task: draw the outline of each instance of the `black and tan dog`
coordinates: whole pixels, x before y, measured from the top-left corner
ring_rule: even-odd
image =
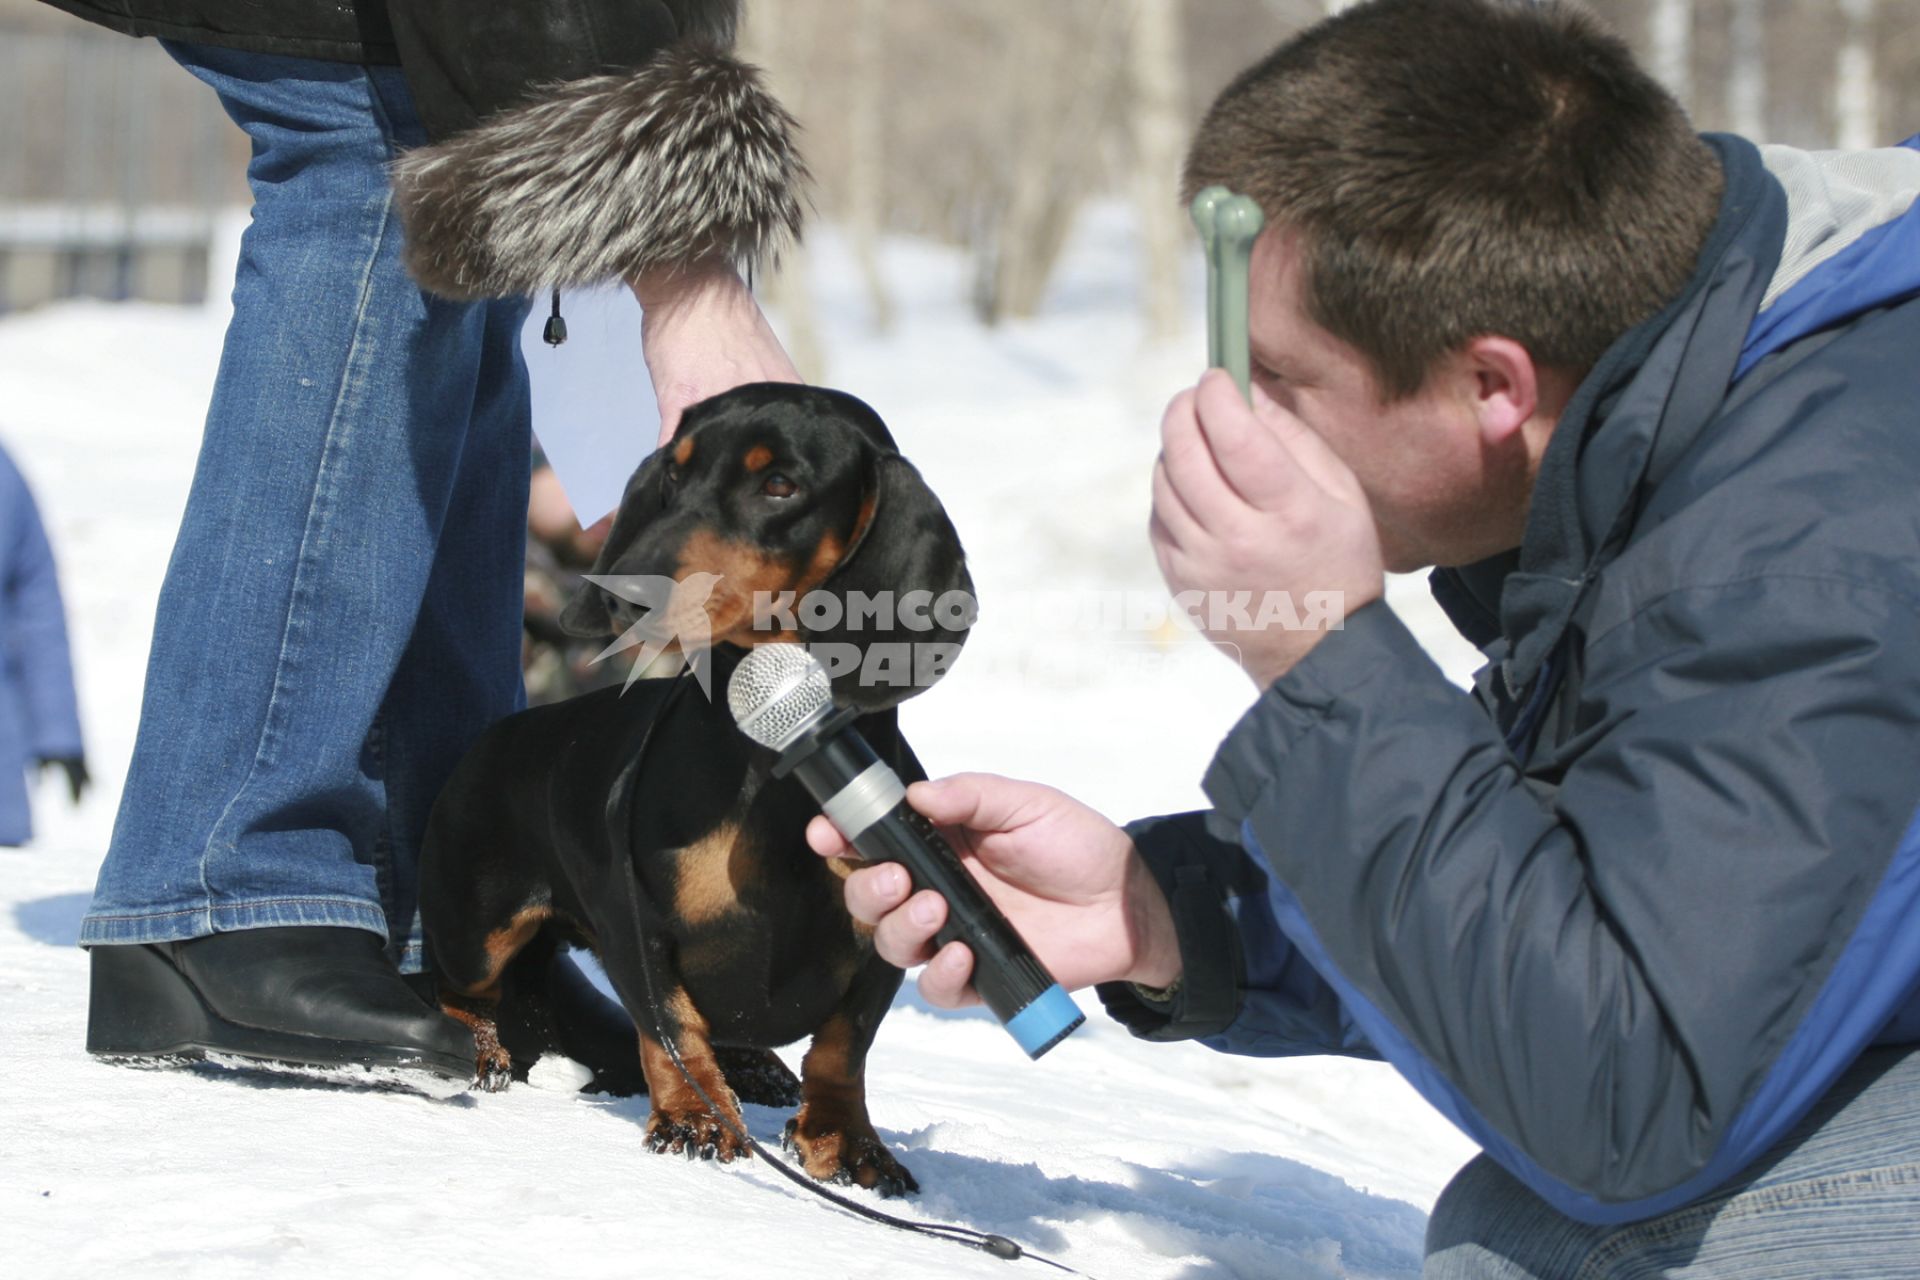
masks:
[[[435,807],[422,860],[422,912],[445,1008],[475,1028],[481,1087],[504,1088],[512,1066],[499,1029],[535,1021],[562,941],[594,950],[638,1028],[638,1063],[653,1105],[646,1136],[651,1148],[730,1160],[743,1150],[722,1120],[742,1124],[731,1080],[748,1101],[791,1101],[792,1078],[769,1050],[811,1035],[788,1137],[811,1175],[899,1194],[916,1184],[873,1131],[864,1102],[864,1058],[901,979],[845,911],[835,868],[806,849],[802,830],[817,808],[794,781],[771,779],[772,754],[739,734],[724,703],[725,681],[748,647],[768,640],[945,650],[916,674],[943,669],[972,619],[928,602],[970,595],[971,583],[952,524],[871,409],[842,392],[757,383],[689,408],[673,446],[652,456],[633,476],[594,574],[710,585],[708,593],[674,591],[670,613],[700,605],[705,617],[675,618],[672,634],[707,631],[713,698],[690,676],[645,680],[517,714],[492,727],[458,768]],[[864,710],[857,727],[903,777],[924,776],[898,731],[892,706],[917,689],[898,664],[840,662],[834,701]],[[590,588],[573,602],[564,620],[572,631],[615,637],[649,613],[618,590]],[[671,1060],[669,1044],[725,1116],[711,1114]],[[828,604],[863,598],[865,611],[796,606]]]

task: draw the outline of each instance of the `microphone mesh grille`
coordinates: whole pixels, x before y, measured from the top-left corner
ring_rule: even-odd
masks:
[[[826,669],[804,648],[795,644],[769,644],[756,647],[736,667],[728,686],[728,707],[742,731],[759,744],[779,749],[810,722],[825,712],[831,701],[831,688]]]

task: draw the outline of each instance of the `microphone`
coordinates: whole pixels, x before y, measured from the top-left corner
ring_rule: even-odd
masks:
[[[1085,1022],[1077,1005],[1041,964],[967,870],[934,824],[906,804],[904,784],[853,727],[856,709],[832,710],[829,678],[824,667],[800,645],[780,643],[757,646],[742,660],[730,679],[727,701],[739,727],[752,740],[779,753],[773,776],[797,778],[848,842],[868,861],[895,861],[907,868],[915,890],[933,888],[948,902],[948,920],[935,937],[937,947],[959,938],[974,954],[973,984],[983,1000],[1029,1057],[1037,1059]]]

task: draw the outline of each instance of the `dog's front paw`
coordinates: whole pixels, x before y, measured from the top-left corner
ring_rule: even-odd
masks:
[[[803,1130],[801,1117],[788,1121],[782,1140],[783,1147],[797,1154],[808,1173],[819,1180],[844,1185],[857,1185],[877,1192],[884,1198],[919,1192],[918,1183],[869,1126]]]
[[[512,1082],[512,1061],[503,1049],[495,1053],[481,1053],[476,1060],[476,1072],[472,1087],[477,1090],[488,1093],[506,1091]]]
[[[698,1111],[671,1116],[657,1109],[650,1115],[644,1139],[649,1150],[665,1154],[683,1154],[689,1159],[717,1160],[724,1163],[748,1154],[746,1147],[729,1127],[708,1112]]]

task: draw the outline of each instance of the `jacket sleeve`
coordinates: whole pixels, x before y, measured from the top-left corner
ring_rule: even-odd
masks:
[[[1323,1053],[1376,1057],[1331,988],[1278,928],[1271,910],[1268,876],[1236,840],[1219,836],[1209,826],[1218,820],[1206,811],[1137,820],[1126,828],[1169,903],[1176,927],[1183,972],[1180,982],[1168,993],[1154,993],[1125,982],[1101,984],[1095,989],[1108,1013],[1143,1039],[1160,1041],[1200,1039],[1212,1047],[1271,1057]]]
[[[8,673],[18,695],[25,733],[25,755],[30,759],[73,758],[84,754],[63,608],[51,549],[30,491],[10,462],[0,463],[0,521],[6,541],[4,603],[0,605]]]
[[[1920,627],[1908,602],[1846,581],[1750,579],[1671,592],[1587,646],[1578,738],[1551,762],[1557,776],[1524,772],[1493,724],[1444,678],[1384,604],[1364,608],[1265,693],[1226,740],[1206,778],[1207,793],[1269,875],[1268,910],[1374,1046],[1491,1155],[1562,1212],[1592,1223],[1626,1222],[1684,1205],[1722,1183],[1781,1137],[1901,1009],[1920,972],[1920,851],[1912,831],[1920,721]],[[1246,1015],[1227,1032],[1228,1047],[1263,1048]]]
[[[390,12],[401,65],[427,128],[428,143],[404,152],[393,165],[394,194],[405,231],[407,269],[430,292],[458,300],[510,296],[609,283],[706,259],[751,263],[771,259],[801,231],[807,174],[794,140],[798,128],[751,68],[731,55],[738,0],[570,0],[533,6],[506,0],[390,0]]]

